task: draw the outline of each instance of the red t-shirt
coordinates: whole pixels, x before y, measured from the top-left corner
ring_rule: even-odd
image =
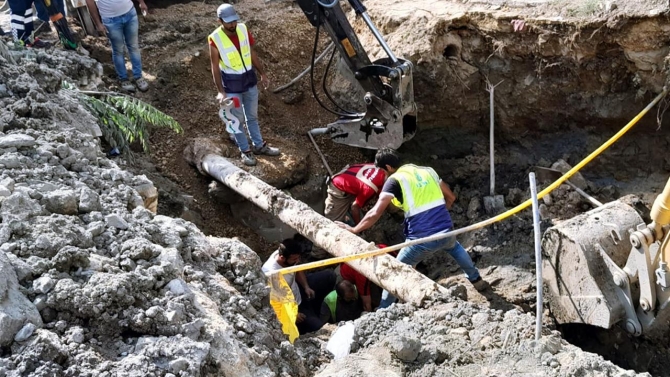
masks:
[[[379,192],[382,188],[385,180],[385,174],[381,169],[374,167],[374,164],[358,164],[350,166],[346,171],[334,176],[332,182],[335,187],[346,193],[356,197],[355,202],[360,208],[364,207],[368,200],[378,193],[367,184],[357,177],[357,175],[361,169],[365,169],[361,175],[366,178],[376,185]]]
[[[368,279],[364,276],[345,263],[340,264],[340,274],[344,280],[354,283],[360,296],[370,296],[370,283]]]
[[[340,274],[344,280],[347,280],[355,284],[359,295],[364,296],[370,296],[370,281],[363,275],[358,272],[347,264],[343,262],[340,266]],[[378,244],[377,247],[381,249],[388,246],[383,244]]]
[[[226,34],[237,49],[240,50],[240,45],[238,36],[236,34],[233,36]],[[250,46],[252,46],[256,43],[248,27],[247,28],[247,29],[249,41]],[[216,47],[216,44],[212,41],[210,39],[209,44],[215,47]]]

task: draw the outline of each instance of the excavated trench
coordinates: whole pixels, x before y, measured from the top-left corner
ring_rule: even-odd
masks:
[[[482,198],[489,194],[488,144],[489,110],[487,83],[498,84],[495,90],[496,194],[506,195],[508,208],[528,197],[528,173],[536,166],[548,166],[561,159],[573,166],[614,134],[639,112],[665,85],[665,60],[670,33],[665,16],[603,19],[589,22],[569,22],[541,19],[527,19],[524,32],[514,33],[510,21],[516,17],[473,13],[448,17],[429,16],[421,13],[410,15],[392,8],[385,13],[370,11],[381,23],[381,28],[394,49],[417,64],[414,79],[420,129],[416,136],[399,149],[407,161],[434,167],[454,188],[460,198],[453,212],[457,227],[468,225],[486,217],[481,205]],[[582,171],[589,192],[605,202],[630,194],[640,197],[647,208],[666,180],[670,165],[666,155],[669,138],[666,129],[670,121],[662,116],[666,103],[662,103],[659,109],[642,120],[636,128]],[[471,247],[478,264],[485,271],[514,268],[497,276],[492,272],[497,298],[485,297],[491,307],[519,307],[534,313],[535,299],[533,277],[531,218],[523,214],[512,227],[504,224],[462,238],[462,242]],[[625,368],[666,376],[667,339],[660,344],[632,337],[619,328],[604,330],[588,326],[562,325],[557,327],[566,339]],[[543,229],[592,208],[583,201],[560,192],[553,196],[554,202],[545,201]],[[349,73],[340,67],[339,76],[333,80],[332,87],[338,104],[361,108],[353,99],[362,98],[362,92],[345,79]],[[439,263],[428,262],[418,268],[424,273],[447,286],[461,274],[448,258],[439,258]],[[391,244],[399,242],[398,222],[389,221],[370,238]],[[365,45],[374,45],[365,25],[354,21]],[[531,285],[526,292],[519,292],[517,282]],[[370,53],[379,59],[382,52],[371,48]]]
[[[461,9],[462,5],[430,9],[427,1],[386,3],[382,0],[367,0],[366,7],[396,53],[415,63],[414,85],[418,111],[419,133],[399,150],[408,162],[434,167],[459,196],[452,212],[457,228],[488,218],[483,207],[483,197],[489,195],[489,97],[487,82],[495,85],[496,194],[504,195],[507,209],[529,197],[528,174],[536,166],[549,166],[561,160],[572,166],[593,151],[643,109],[666,83],[666,58],[670,36],[665,10],[650,13],[648,9],[624,9],[591,17],[557,17],[524,7]],[[581,171],[588,192],[604,203],[631,194],[639,196],[638,208],[648,208],[670,173],[668,119],[662,116],[667,103],[662,101],[658,115],[655,108],[632,131]],[[527,211],[513,218],[461,238],[494,291],[483,296],[468,291],[469,300],[498,309],[522,308],[525,312],[535,312],[535,287],[531,213]],[[165,60],[153,67],[161,86],[172,90],[173,98],[151,93],[149,99],[168,112],[177,111],[175,116],[190,132],[203,137],[220,134],[222,130],[203,129],[202,124],[219,124],[207,96],[197,97],[204,88],[211,92],[207,57],[203,46],[189,47],[188,42],[207,30],[198,26],[183,32],[165,32],[176,20],[163,25],[151,24],[144,30],[152,56]],[[287,179],[272,181],[318,210],[322,204],[324,170],[303,133],[331,119],[313,104],[307,81],[287,93],[261,96],[261,120],[266,119],[269,138],[302,163],[285,164]],[[266,8],[242,7],[242,17],[248,17],[261,42],[259,52],[278,81],[285,81],[303,69],[295,64],[281,65],[292,56],[310,57],[313,32],[297,9],[275,2]],[[604,330],[574,325],[556,326],[548,315],[544,323],[561,331],[565,339],[586,350],[597,353],[623,367],[665,376],[668,341],[659,344],[633,338],[620,329]],[[185,189],[207,206],[225,211],[225,221],[243,224],[265,238],[256,244],[273,245],[293,232],[248,203],[221,204],[221,188],[199,195],[193,187]],[[543,202],[543,229],[592,208],[563,186]],[[419,270],[446,287],[465,283],[461,272],[448,256],[419,265]],[[180,146],[157,139],[159,169],[180,179],[196,176],[182,167]],[[341,106],[360,107],[361,91],[345,79],[348,75],[341,67],[329,85],[336,100]],[[334,170],[355,159],[371,158],[370,151],[347,151],[323,139],[318,140]],[[392,244],[402,241],[399,219],[389,216],[366,237],[371,240]],[[282,12],[286,22],[293,22],[302,43],[289,45],[271,37],[273,27],[280,27],[272,12]],[[352,17],[351,21],[372,58],[384,57],[366,26]],[[161,33],[182,42],[183,53],[160,50]],[[195,14],[193,21],[209,20],[205,12]],[[524,28],[514,31],[514,20],[524,20]],[[271,248],[253,249],[262,254],[271,252]],[[190,80],[177,79],[184,73]]]

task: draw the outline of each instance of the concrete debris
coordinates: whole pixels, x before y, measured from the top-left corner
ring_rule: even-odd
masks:
[[[543,337],[538,341],[534,340],[534,315],[513,309],[507,311],[490,309],[458,300],[451,300],[420,308],[405,304],[396,305],[363,317],[354,322],[356,329],[352,348],[355,352],[325,367],[315,375],[322,377],[357,375],[373,366],[383,370],[385,375],[422,376],[483,376],[529,374],[547,376],[601,375],[606,376],[651,376],[646,373],[639,374],[621,369],[597,355],[585,352],[561,339],[558,331],[543,330]],[[390,350],[391,359],[376,365],[372,360],[381,357],[380,348]]]
[[[5,351],[0,359],[0,376],[196,376],[215,375],[238,376],[306,376],[309,370],[293,346],[285,346],[286,338],[268,302],[268,291],[258,255],[237,240],[207,238],[192,223],[155,214],[158,194],[151,180],[122,170],[101,152],[97,122],[68,91],[59,90],[62,80],[78,84],[99,82],[98,62],[75,54],[57,52],[51,55],[41,51],[29,56],[15,52],[16,65],[0,58],[0,86],[10,95],[0,98],[0,123],[4,125],[0,140],[0,217],[0,345]],[[312,345],[300,351],[318,354],[319,350]]]

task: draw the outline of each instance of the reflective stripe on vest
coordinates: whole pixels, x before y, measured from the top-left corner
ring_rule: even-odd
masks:
[[[353,173],[348,171],[351,168],[360,166],[360,168],[355,175],[356,178],[372,189],[377,193],[379,192],[379,187],[373,183],[371,179],[368,179],[365,175],[366,172],[372,169],[377,169],[377,172],[373,175],[373,179],[377,174],[380,174],[380,169],[370,164],[356,164],[358,165],[347,166],[339,172],[332,177],[342,174],[347,174],[354,175]]]
[[[324,300],[330,310],[332,320],[336,322],[336,312],[337,300],[338,294],[337,296],[337,291],[334,290],[327,295]]]
[[[242,74],[249,70],[252,66],[251,53],[247,29],[244,24],[238,22],[236,32],[239,40],[240,50],[238,50],[230,39],[223,30],[222,27],[217,28],[214,32],[209,35],[208,40],[213,41],[217,48],[220,57],[219,64],[221,71],[228,74]]]
[[[391,177],[396,179],[400,183],[403,199],[401,204],[395,197],[392,201],[393,204],[403,210],[406,218],[413,216],[439,206],[447,205],[439,185],[439,178],[432,168],[424,167],[419,167],[411,164],[407,164],[400,167]]]

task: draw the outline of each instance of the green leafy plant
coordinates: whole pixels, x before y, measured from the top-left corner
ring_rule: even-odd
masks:
[[[72,84],[64,81],[62,85],[63,90],[72,92],[91,113],[98,118],[103,136],[112,148],[118,148],[121,153],[132,158],[131,144],[137,141],[141,145],[144,152],[148,154],[150,152],[148,127],[152,126],[170,129],[177,133],[183,132],[181,126],[170,116],[160,111],[154,107],[136,98],[124,94],[113,92],[106,92],[84,91],[78,89]]]

